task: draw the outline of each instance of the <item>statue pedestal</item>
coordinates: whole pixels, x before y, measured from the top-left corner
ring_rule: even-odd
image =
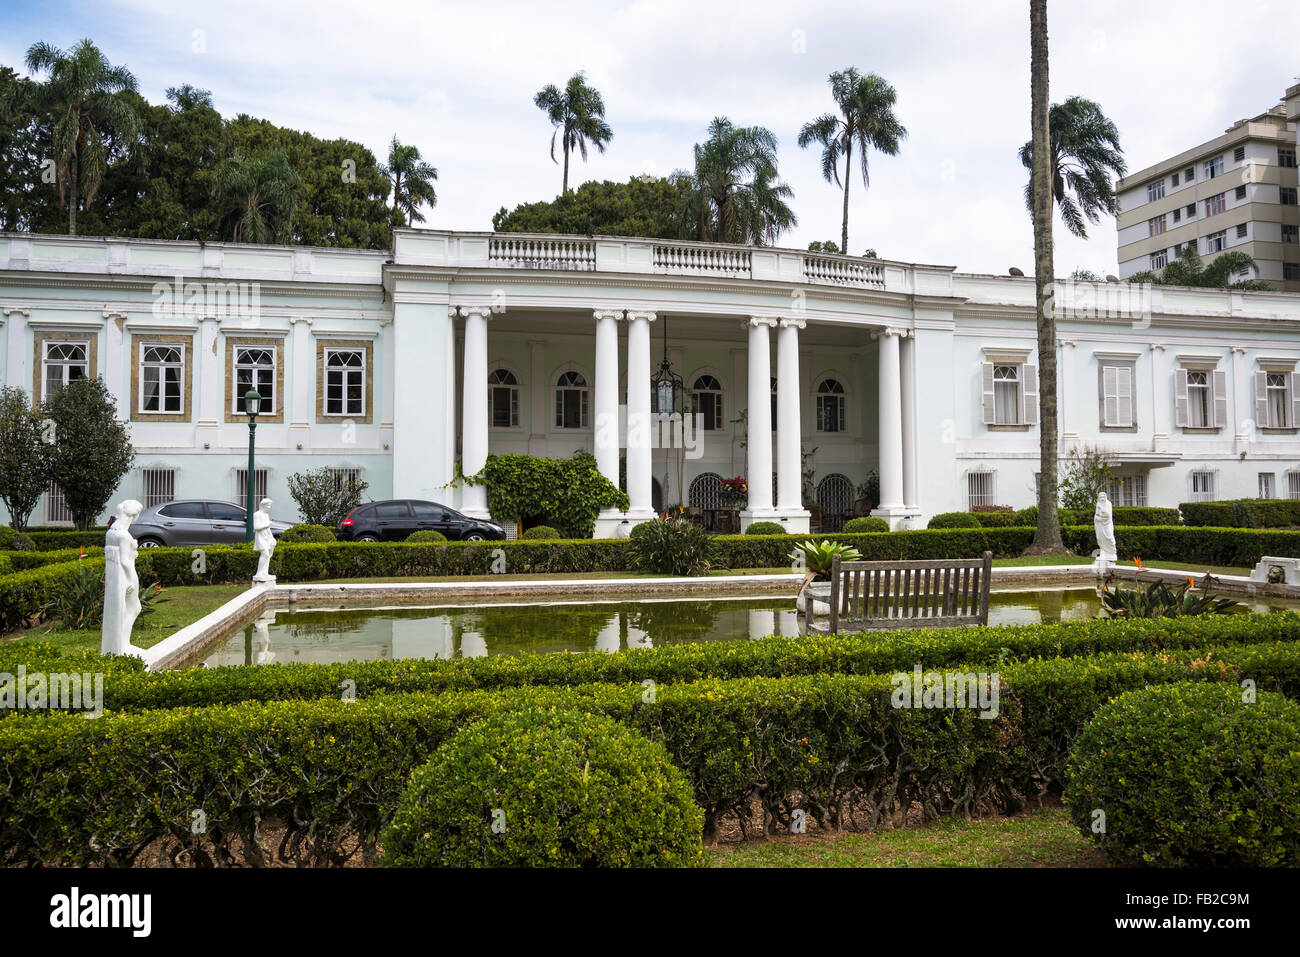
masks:
[[[252,580],[255,586],[259,586],[266,587],[275,585],[277,580],[275,575],[254,575]]]

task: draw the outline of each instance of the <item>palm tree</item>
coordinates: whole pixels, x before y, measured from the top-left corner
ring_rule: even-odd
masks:
[[[104,137],[114,137],[118,142],[133,143],[139,135],[140,122],[130,97],[137,92],[137,80],[127,68],[111,65],[91,40],[83,39],[66,52],[44,42],[34,43],[26,52],[25,65],[30,73],[48,72],[50,78],[36,90],[38,108],[53,114],[55,121],[52,144],[57,171],[57,185],[60,202],[67,201],[69,234],[75,235],[79,200],[88,206],[94,199],[106,171],[108,151]]]
[[[604,118],[605,106],[600,93],[586,82],[585,74],[580,71],[570,78],[563,91],[551,83],[537,93],[534,99],[535,105],[544,111],[555,128],[551,143],[551,157],[557,162],[555,155],[556,141],[558,136],[563,154],[563,166],[562,195],[568,191],[569,156],[571,151],[577,149],[585,163],[588,156],[588,142],[603,154],[614,133]]]
[[[791,188],[777,179],[777,138],[764,127],[736,127],[726,117],[717,117],[710,123],[708,141],[694,146],[694,172],[676,171],[671,180],[683,185],[685,190],[681,219],[682,234],[705,241],[761,244],[774,241],[784,231],[796,225],[797,219],[787,202],[794,197]]]
[[[1230,250],[1216,257],[1208,266],[1204,266],[1193,242],[1188,242],[1180,251],[1177,258],[1158,272],[1144,271],[1130,276],[1127,281],[1131,283],[1145,283],[1221,289],[1268,290],[1272,288],[1267,281],[1255,279],[1233,281],[1236,274],[1245,269],[1257,270],[1257,263],[1250,255],[1239,250]]]
[[[390,146],[387,163],[380,166],[381,173],[390,178],[393,188],[393,208],[405,214],[407,226],[425,221],[425,216],[418,210],[421,205],[426,204],[431,208],[436,205],[437,199],[433,183],[438,177],[438,170],[422,160],[420,149],[412,145],[402,145],[394,133]]]
[[[223,230],[233,242],[267,243],[288,241],[292,228],[292,219],[297,203],[297,191],[301,181],[282,152],[273,150],[251,160],[238,151],[217,166],[213,179],[213,201],[217,205]]]
[[[907,132],[892,112],[897,98],[894,88],[875,72],[862,77],[854,67],[845,70],[831,73],[829,79],[833,96],[840,110],[840,116],[827,113],[804,125],[799,135],[798,144],[804,149],[814,142],[822,145],[822,171],[826,181],[841,185],[838,160],[844,159],[842,239],[840,249],[848,250],[849,193],[854,145],[858,146],[864,188],[869,188],[869,148],[873,147],[886,155],[896,155]]]
[[[1126,165],[1120,146],[1118,129],[1096,102],[1074,95],[1061,104],[1052,104],[1050,113],[1051,171],[1052,195],[1070,232],[1081,238],[1087,238],[1085,222],[1098,223],[1101,213],[1117,216],[1120,208],[1113,187],[1113,177],[1125,175]],[[1033,143],[1029,142],[1020,149],[1020,159],[1027,169],[1033,169]],[[1025,193],[1026,205],[1033,211],[1031,188],[1027,184]]]
[[[1034,542],[1035,551],[1051,551],[1064,549],[1057,512],[1058,487],[1058,425],[1056,347],[1056,322],[1049,303],[1054,275],[1052,233],[1052,184],[1049,154],[1050,147],[1048,35],[1046,0],[1030,0],[1031,54],[1031,188],[1035,258],[1036,316],[1038,334],[1040,463],[1037,527]]]

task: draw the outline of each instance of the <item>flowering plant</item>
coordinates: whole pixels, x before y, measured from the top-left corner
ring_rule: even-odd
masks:
[[[746,479],[740,475],[736,477],[720,480],[720,497],[724,506],[742,506],[747,503],[748,488]]]

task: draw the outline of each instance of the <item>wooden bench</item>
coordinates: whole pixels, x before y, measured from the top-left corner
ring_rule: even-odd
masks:
[[[903,561],[841,561],[838,555],[833,558],[830,587],[828,627],[820,627],[813,616],[808,617],[808,631],[835,634],[842,629],[859,630],[987,625],[992,553],[986,550],[979,559]]]

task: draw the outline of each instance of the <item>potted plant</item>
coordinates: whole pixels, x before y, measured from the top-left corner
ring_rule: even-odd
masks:
[[[744,508],[747,503],[748,495],[748,488],[746,479],[742,476],[720,480],[720,489],[719,496],[722,508]]]

